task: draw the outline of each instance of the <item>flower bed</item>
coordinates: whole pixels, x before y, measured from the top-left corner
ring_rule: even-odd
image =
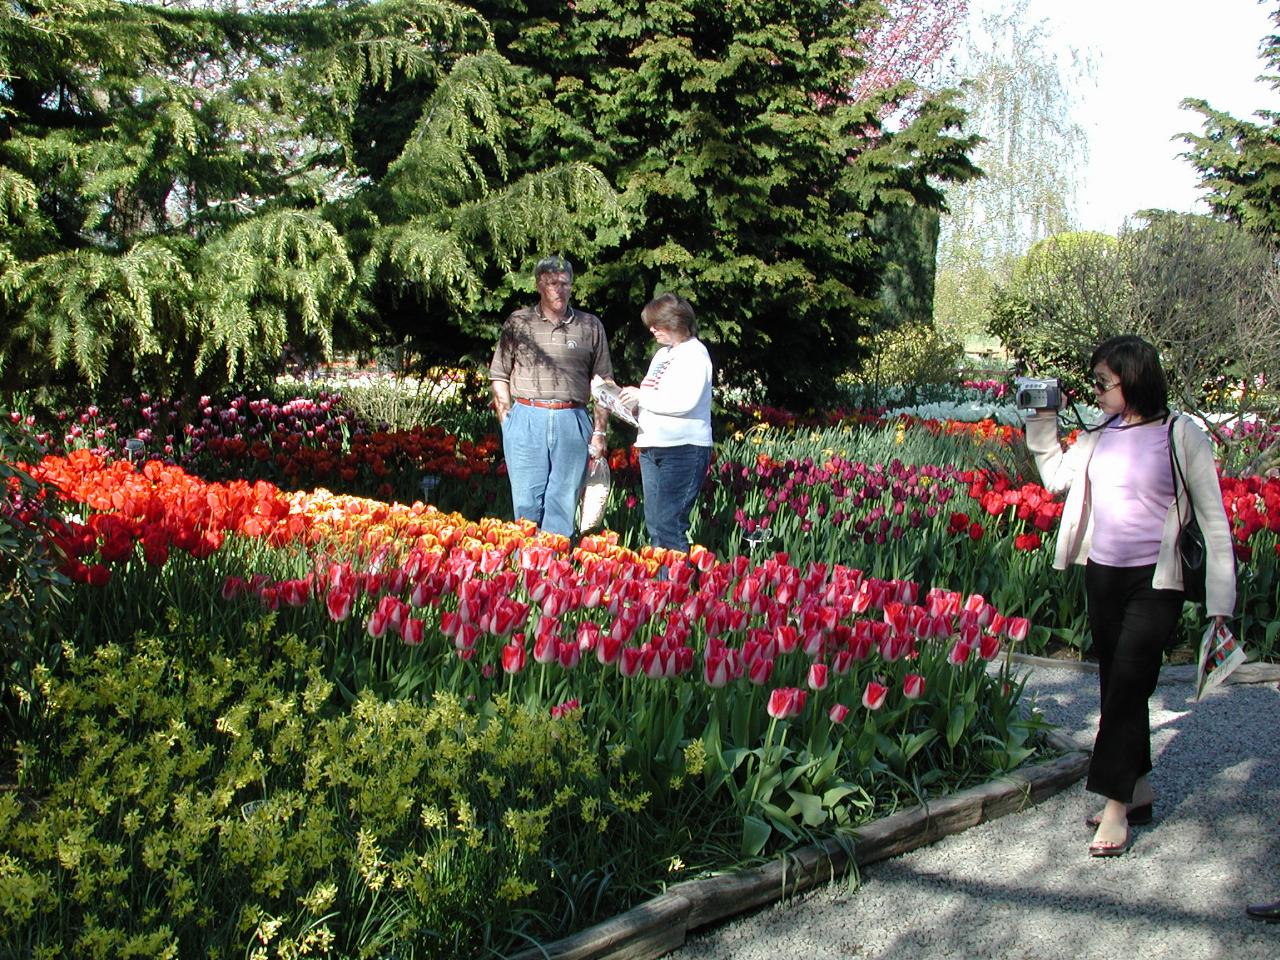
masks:
[[[552,937],[650,893],[661,880],[765,854],[781,845],[851,827],[897,805],[1014,768],[1033,753],[1036,723],[1017,712],[1020,685],[1006,670],[987,667],[1029,628],[1025,619],[1003,617],[987,600],[775,553],[759,559],[627,550],[612,537],[534,537],[526,524],[470,520],[429,507],[282,491],[266,483],[210,483],[155,461],[138,467],[85,452],[42,460],[30,472],[82,519],[53,521],[68,573],[81,581],[59,640],[74,657],[37,668],[36,708],[17,747],[25,807],[9,794],[0,804],[6,939],[104,957],[129,953],[350,952],[410,943],[427,955],[451,956],[524,935]]]
[[[372,429],[332,399],[201,407],[199,427],[179,428],[181,405],[147,402],[152,426],[123,426],[95,409],[67,419],[72,450],[25,467],[45,488],[40,496],[12,469],[5,516],[48,538],[69,595],[6,662],[4,705],[19,792],[0,794],[0,933],[27,953],[335,955],[405,951],[443,957],[556,937],[654,893],[663,883],[753,859],[813,836],[837,835],[890,809],[1013,769],[1036,750],[1037,719],[1023,717],[1004,653],[1083,638],[1078,574],[1052,571],[1049,551],[1061,506],[1027,476],[1018,433],[1006,425],[851,415],[802,419],[764,410],[718,447],[689,556],[634,547],[640,541],[633,452],[611,452],[616,489],[603,533],[571,543],[486,514],[506,495],[493,439],[432,429]],[[1255,652],[1275,649],[1280,483],[1251,477],[1222,483],[1240,561],[1241,633]],[[128,460],[138,429],[171,448],[172,462]],[[415,500],[429,472],[467,513]],[[354,493],[407,491],[400,503]]]

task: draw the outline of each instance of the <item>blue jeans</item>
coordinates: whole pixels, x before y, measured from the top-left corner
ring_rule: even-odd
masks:
[[[531,519],[542,531],[570,536],[574,534],[576,513],[588,461],[591,421],[582,408],[554,410],[515,403],[501,424],[505,460],[511,487],[514,517]]]
[[[704,483],[712,448],[687,444],[678,446],[642,448],[639,452],[646,527],[651,545],[688,552],[689,547],[688,532],[691,510]]]

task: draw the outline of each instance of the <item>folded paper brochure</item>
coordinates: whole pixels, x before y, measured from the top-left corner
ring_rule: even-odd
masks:
[[[614,416],[632,426],[638,426],[638,422],[634,414],[621,401],[619,388],[597,376],[592,378],[591,390],[594,401],[603,406]]]
[[[1217,621],[1211,621],[1202,637],[1199,654],[1196,693],[1196,700],[1201,699],[1206,692],[1224,681],[1246,658],[1243,646],[1225,625],[1218,625]]]

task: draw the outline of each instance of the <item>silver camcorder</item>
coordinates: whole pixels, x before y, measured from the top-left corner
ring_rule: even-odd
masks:
[[[1019,377],[1015,381],[1016,388],[1015,401],[1017,407],[1025,409],[1058,409],[1061,400],[1060,381],[1055,378],[1047,378],[1043,379]]]

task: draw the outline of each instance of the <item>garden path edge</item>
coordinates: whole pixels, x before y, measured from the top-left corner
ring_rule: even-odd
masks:
[[[563,939],[532,947],[511,956],[511,960],[591,960],[608,957],[614,960],[654,960],[683,945],[688,934],[839,878],[851,869],[889,858],[1041,802],[1078,781],[1086,773],[1090,754],[1064,735],[1050,730],[1045,736],[1060,755],[929,803],[902,810],[867,824],[855,832],[853,843],[832,839],[794,851],[760,866],[676,884],[647,902]]]

